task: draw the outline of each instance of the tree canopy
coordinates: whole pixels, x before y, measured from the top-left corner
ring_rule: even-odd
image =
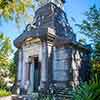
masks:
[[[14,20],[18,23],[19,20],[17,20],[23,16],[21,15],[25,15],[25,16],[29,14],[28,11],[30,8],[34,9],[34,5],[32,1],[33,0],[0,0],[0,16],[1,20],[2,18],[7,21],[12,20]]]
[[[0,88],[5,88],[6,87],[5,78],[6,76],[6,78],[9,77],[9,72],[10,60],[12,59],[10,59],[12,51],[12,49],[11,40],[2,33],[0,33]]]
[[[92,59],[92,64],[93,70],[96,74],[97,73],[99,72],[100,74],[100,8],[97,9],[95,5],[93,5],[89,10],[85,12],[85,17],[87,18],[83,20],[81,24],[78,24],[79,30],[80,28],[80,33],[81,33],[89,37],[94,41],[93,44],[94,48],[93,46]]]
[[[12,49],[11,40],[7,37],[3,35],[5,34],[1,33],[0,36],[0,67],[3,67],[8,65],[9,63],[9,57],[12,51]]]
[[[85,12],[85,17],[87,18],[83,20],[82,24],[78,24],[78,25],[80,29],[80,33],[84,34],[89,37],[91,37],[91,39],[93,39],[95,41],[100,41],[100,7],[98,10],[94,4],[89,10]]]
[[[19,19],[22,18],[23,14],[25,16],[23,17],[28,16],[29,16],[29,11],[30,7],[34,12],[35,4],[37,2],[41,4],[43,4],[45,0],[0,0],[0,16],[1,20],[2,18],[7,21],[11,20],[15,20],[18,24]]]

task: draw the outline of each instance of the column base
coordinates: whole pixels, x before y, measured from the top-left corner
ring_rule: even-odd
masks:
[[[41,81],[40,84],[40,92],[45,93],[49,92],[48,91],[48,82],[44,81]]]

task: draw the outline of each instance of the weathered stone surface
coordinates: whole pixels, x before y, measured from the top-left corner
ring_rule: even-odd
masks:
[[[19,64],[18,79],[22,81],[21,82],[20,88],[24,89],[25,94],[31,94],[32,92],[36,92],[39,90],[38,89],[44,92],[45,93],[44,91],[48,91],[50,85],[55,85],[58,89],[59,91],[59,88],[66,88],[73,87],[79,84],[80,81],[86,81],[88,80],[90,67],[89,68],[90,55],[90,51],[89,46],[85,46],[81,44],[76,41],[76,36],[73,32],[68,22],[65,12],[56,5],[52,3],[48,3],[40,8],[35,12],[35,20],[32,24],[28,25],[27,26],[24,32],[14,41],[15,45],[21,52],[19,52]],[[26,82],[28,85],[26,91],[24,88],[26,87]],[[85,75],[83,74],[86,73]],[[36,89],[37,91],[34,90]]]

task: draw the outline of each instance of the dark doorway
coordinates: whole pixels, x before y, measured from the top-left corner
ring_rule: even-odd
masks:
[[[39,59],[36,55],[36,57],[34,57],[34,92],[38,92],[38,88],[40,85],[40,72],[41,74],[40,70],[40,66],[41,68],[40,64]]]

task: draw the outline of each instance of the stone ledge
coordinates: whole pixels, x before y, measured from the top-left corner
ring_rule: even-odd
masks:
[[[0,97],[0,100],[12,100],[12,97],[11,96],[8,96],[4,97]]]
[[[17,95],[13,95],[11,100],[33,100],[32,97],[33,96],[27,95],[23,95],[21,96]],[[0,100],[1,100],[1,99],[0,98]]]

